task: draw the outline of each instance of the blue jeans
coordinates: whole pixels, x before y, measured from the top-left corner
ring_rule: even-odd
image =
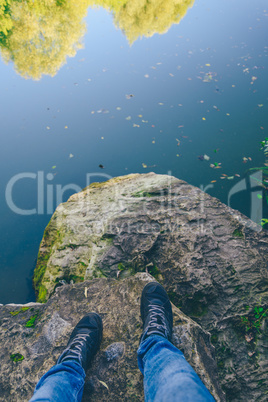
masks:
[[[144,376],[144,386],[145,402],[165,402],[196,402],[215,401],[209,392],[193,369],[185,359],[183,353],[179,350],[163,337],[156,335],[151,335],[141,343],[138,352],[138,366]],[[53,367],[41,378],[36,387],[30,402],[40,401],[53,402],[72,402],[81,401],[83,392],[85,373],[83,369],[78,363],[70,361],[63,363],[57,364]]]
[[[81,401],[83,392],[85,374],[84,370],[80,364],[70,360],[63,363],[57,364],[50,369],[39,381],[35,389],[33,397],[30,400],[30,402],[36,401],[49,402],[66,402]]]
[[[215,401],[194,370],[186,360],[182,352],[178,349],[166,339],[158,335],[151,335],[141,343],[138,352],[138,365],[140,370],[144,376],[144,393],[146,402],[196,402]]]

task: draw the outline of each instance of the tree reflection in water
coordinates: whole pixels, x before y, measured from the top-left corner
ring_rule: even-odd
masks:
[[[17,72],[25,78],[40,79],[43,74],[54,76],[60,68],[66,62],[66,58],[75,56],[78,49],[82,47],[82,40],[86,30],[84,19],[89,7],[103,7],[113,14],[115,25],[121,29],[131,45],[138,38],[144,36],[149,37],[156,33],[164,33],[175,23],[179,23],[186,13],[188,8],[193,5],[194,0],[154,0],[150,2],[146,0],[37,0],[0,0],[0,47],[3,60],[7,63],[13,61]]]

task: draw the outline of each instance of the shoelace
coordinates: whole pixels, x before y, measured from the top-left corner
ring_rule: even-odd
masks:
[[[66,348],[65,353],[68,356],[64,356],[63,359],[63,361],[65,357],[71,358],[70,357],[74,358],[78,358],[78,359],[81,363],[82,355],[81,357],[82,349],[83,345],[87,342],[87,338],[89,337],[89,334],[78,334],[80,335],[76,335],[74,339],[71,341],[70,345]]]
[[[166,323],[166,319],[163,307],[159,306],[158,306],[154,305],[150,305],[148,306],[150,314],[150,320],[148,324],[149,333],[154,330],[151,328],[155,328],[161,332],[164,331],[165,336],[168,337],[169,333],[168,327],[167,327]],[[159,317],[160,319],[160,323],[158,323]]]

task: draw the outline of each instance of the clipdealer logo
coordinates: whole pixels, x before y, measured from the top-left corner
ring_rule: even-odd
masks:
[[[83,188],[73,182],[65,185],[51,183],[55,176],[51,173],[46,174],[42,171],[38,171],[37,173],[29,172],[25,172],[14,175],[7,183],[5,191],[5,198],[7,205],[12,212],[19,215],[42,215],[46,214],[51,215],[55,209],[55,205],[57,206],[63,202],[64,194],[68,191],[72,191],[75,193],[82,191]],[[28,209],[20,208],[19,201],[14,199],[14,191],[15,187],[18,183],[22,184],[26,180],[34,181],[36,190],[34,195],[37,201],[35,208]],[[111,179],[112,176],[102,173],[87,173],[85,187],[90,185],[94,181],[105,181]]]
[[[36,173],[30,172],[25,172],[14,175],[7,183],[5,191],[5,198],[7,205],[12,212],[19,215],[42,215],[46,214],[51,215],[57,206],[63,202],[64,195],[67,191],[71,191],[77,193],[94,182],[107,181],[114,177],[104,173],[87,173],[84,187],[71,183],[64,185],[53,183],[54,175],[50,173],[45,174],[44,170]],[[260,223],[263,213],[263,207],[262,196],[263,190],[260,184],[263,180],[263,175],[262,171],[258,171],[253,174],[241,180],[232,187],[229,192],[227,205],[232,208],[231,201],[232,197],[236,194],[247,191],[250,195],[250,218],[253,222]],[[33,198],[36,199],[36,207],[27,209],[20,207],[20,199],[14,199],[14,189],[18,183],[22,184],[27,180],[31,180],[35,187]],[[207,192],[207,190],[215,186],[210,184],[206,186],[201,185],[200,188],[203,192]],[[200,211],[203,211],[205,205],[202,199],[200,201]],[[168,172],[171,181],[171,171]]]

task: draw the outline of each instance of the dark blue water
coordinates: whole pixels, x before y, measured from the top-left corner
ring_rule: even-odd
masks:
[[[39,80],[26,79],[16,72],[14,64],[0,64],[1,94],[0,125],[1,129],[0,226],[0,303],[34,301],[31,278],[43,232],[60,197],[55,193],[71,183],[70,189],[64,192],[62,199],[66,201],[71,194],[88,184],[87,175],[94,181],[104,180],[100,173],[111,177],[132,173],[154,172],[164,174],[169,173],[194,185],[204,188],[209,185],[208,193],[227,203],[228,197],[233,186],[241,181],[250,167],[262,166],[265,160],[259,144],[267,135],[268,8],[267,1],[197,1],[178,25],[174,23],[165,34],[156,34],[149,38],[139,38],[130,46],[126,37],[113,23],[113,15],[102,9],[89,9],[86,19],[87,31],[83,39],[84,48],[80,50],[62,66],[54,77],[44,76]],[[252,216],[252,195],[249,189],[234,192],[230,205],[259,222],[265,214],[265,202],[258,204],[263,207],[261,214]],[[5,193],[9,182],[17,174],[22,174],[12,188],[13,208],[7,201]],[[15,206],[32,214],[26,215],[14,212]],[[198,157],[206,154],[211,159],[201,161]],[[220,164],[221,168],[209,167],[213,163]],[[105,169],[98,168],[101,163]]]

